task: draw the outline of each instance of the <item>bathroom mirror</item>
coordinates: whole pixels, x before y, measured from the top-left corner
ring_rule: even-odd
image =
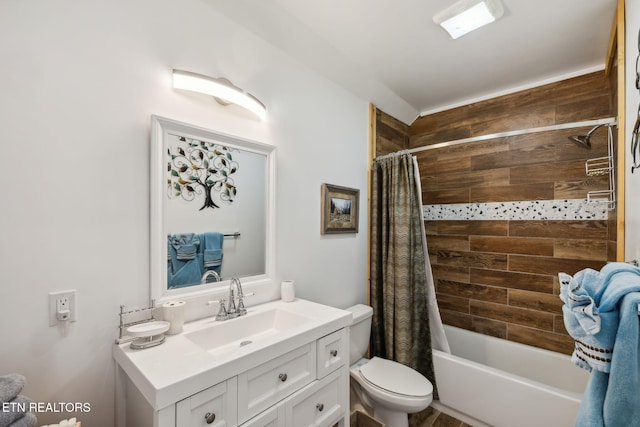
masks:
[[[242,278],[243,283],[271,280],[272,265],[275,147],[258,142],[240,138],[158,116],[152,116],[151,131],[151,186],[150,215],[151,291],[153,300],[160,301],[180,296],[198,295],[221,286],[234,277]]]

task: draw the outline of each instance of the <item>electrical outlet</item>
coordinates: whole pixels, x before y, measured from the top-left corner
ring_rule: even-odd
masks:
[[[76,311],[76,290],[69,290],[67,291],[49,292],[49,325],[54,326],[58,323],[77,320]]]

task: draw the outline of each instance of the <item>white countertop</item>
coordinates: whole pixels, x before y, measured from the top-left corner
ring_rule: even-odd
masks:
[[[113,354],[116,361],[156,411],[278,356],[352,324],[352,316],[350,312],[301,299],[297,299],[289,303],[278,300],[246,308],[248,316],[276,308],[307,317],[311,319],[264,340],[221,354],[206,350],[185,336],[219,323],[214,317],[202,319],[185,324],[183,333],[167,336],[165,343],[155,347],[141,350],[132,350],[128,343],[114,346]],[[242,318],[224,320],[222,323],[233,322]]]

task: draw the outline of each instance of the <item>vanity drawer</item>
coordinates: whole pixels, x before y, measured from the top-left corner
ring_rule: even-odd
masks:
[[[344,384],[344,375],[341,375],[341,371],[335,371],[316,383],[298,393],[290,399],[285,406],[286,427],[305,427],[309,426],[318,427],[327,427],[335,425],[338,421],[344,418],[346,408],[342,405],[345,400],[344,394],[346,388]]]
[[[242,423],[315,380],[316,376],[316,342],[308,344],[238,375],[238,421]]]
[[[346,329],[342,329],[321,338],[317,342],[317,378],[322,378],[346,363],[346,359],[349,355],[348,346],[348,338]]]
[[[176,425],[182,427],[232,427],[237,425],[236,410],[237,380],[234,377],[224,382],[206,389],[184,400],[177,402],[176,407]]]
[[[284,409],[280,406],[275,406],[256,416],[240,426],[243,427],[281,427],[284,423],[284,416],[282,413]]]

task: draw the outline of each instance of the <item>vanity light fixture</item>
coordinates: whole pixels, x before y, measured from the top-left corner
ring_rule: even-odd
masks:
[[[504,11],[503,7],[499,0],[462,0],[455,3],[446,9],[434,15],[433,19],[435,23],[443,27],[450,35],[454,40],[469,32],[495,21],[503,15]]]
[[[215,78],[187,71],[173,69],[173,88],[178,89],[187,90],[201,93],[212,96],[220,103],[224,105],[232,103],[240,106],[252,112],[262,120],[266,119],[266,107],[257,98],[223,78]]]

